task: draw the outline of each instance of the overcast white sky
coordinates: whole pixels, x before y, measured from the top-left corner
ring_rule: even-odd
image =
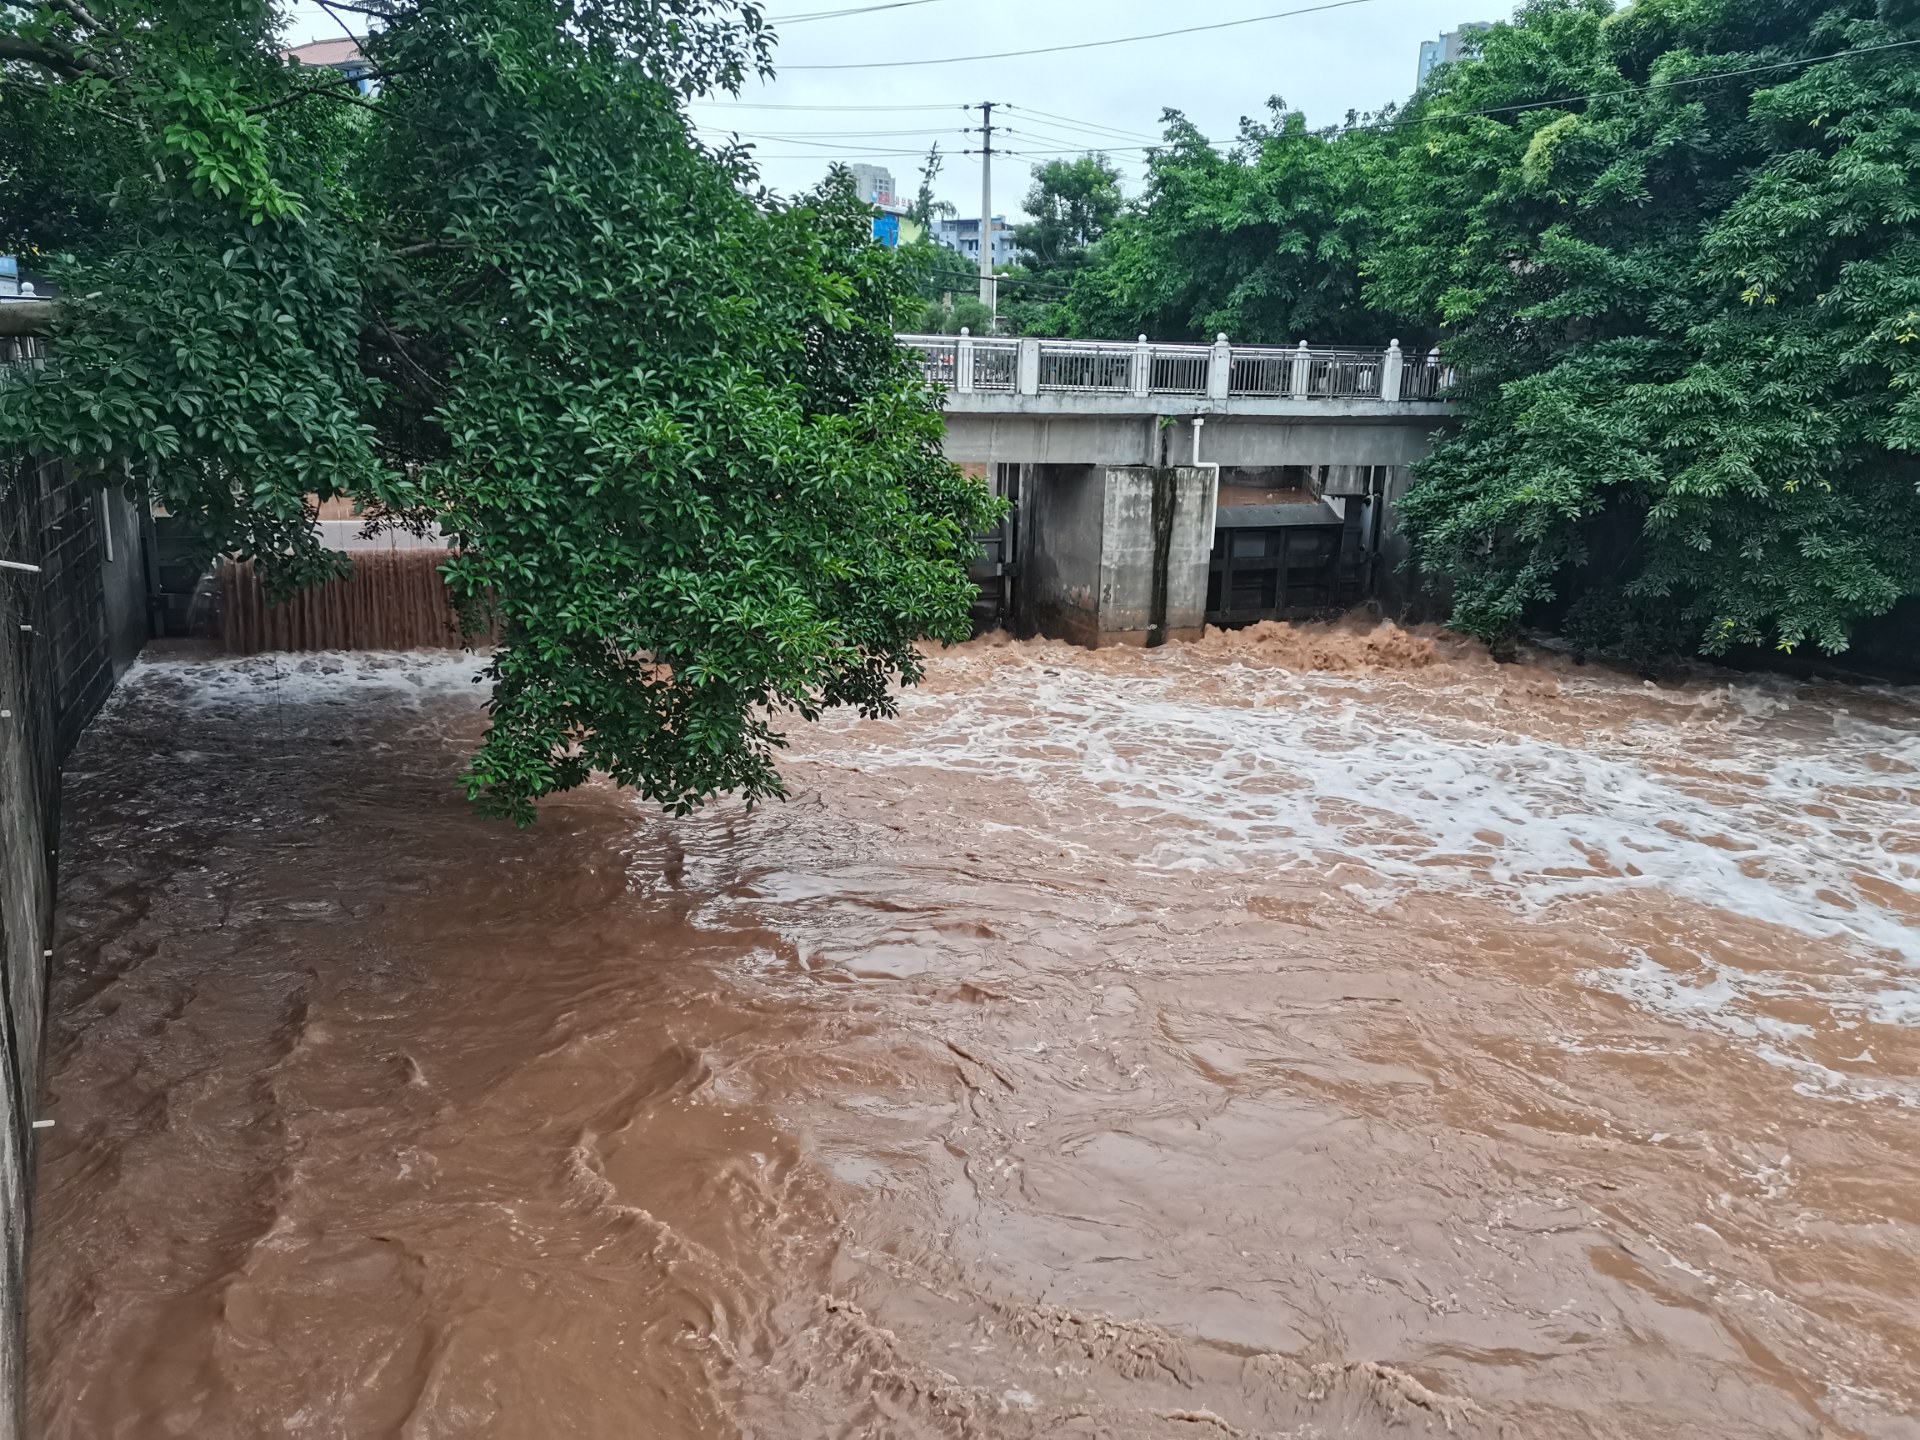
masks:
[[[886,0],[766,0],[780,37],[777,80],[749,86],[738,101],[696,102],[694,115],[715,138],[733,130],[754,138],[768,184],[787,193],[811,186],[835,159],[885,164],[905,194],[915,190],[921,158],[936,139],[948,158],[936,192],[970,216],[980,208],[981,161],[960,151],[979,149],[978,114],[959,107],[988,99],[998,103],[996,145],[1019,153],[994,161],[995,212],[1017,213],[1035,159],[1103,148],[1137,189],[1142,146],[1158,136],[1162,110],[1181,109],[1215,140],[1229,139],[1243,115],[1263,114],[1268,97],[1280,95],[1319,125],[1406,98],[1413,88],[1419,44],[1465,21],[1509,19],[1514,0],[1026,0],[915,0],[871,13],[803,20],[798,17],[863,8]],[[1313,6],[1315,11],[1221,29],[1124,44],[1005,59],[958,61],[956,57],[1069,45],[1267,16]],[[296,41],[341,33],[310,0],[298,0],[291,32]]]

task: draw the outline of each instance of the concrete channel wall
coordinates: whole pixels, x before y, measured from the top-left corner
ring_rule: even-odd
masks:
[[[0,462],[0,559],[10,563],[0,570],[0,1440],[15,1440],[24,1433],[24,1305],[42,1039],[47,995],[58,841],[60,766],[136,654],[147,636],[144,532],[138,510],[120,493],[80,479],[62,465],[15,460]]]

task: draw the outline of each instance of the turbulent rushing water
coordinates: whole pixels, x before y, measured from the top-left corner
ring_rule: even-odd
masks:
[[[1920,704],[1900,694],[1709,678],[1660,688],[1547,660],[1509,668],[1386,633],[1235,638],[1140,656],[982,642],[942,657],[894,722],[838,722],[796,737],[789,805],[667,821],[601,790],[551,803],[530,835],[473,819],[449,782],[480,724],[469,661],[309,657],[142,665],[81,750],[70,779],[31,1316],[36,1409],[48,1440],[94,1437],[1182,1437],[1379,1435],[1913,1437],[1920,1427]]]

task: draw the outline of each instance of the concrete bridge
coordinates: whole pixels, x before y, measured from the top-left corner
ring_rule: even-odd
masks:
[[[943,392],[948,456],[987,478],[1014,506],[1002,533],[988,538],[980,574],[988,606],[1002,622],[1084,644],[1147,643],[1197,635],[1203,626],[1334,612],[1371,597],[1398,609],[1395,505],[1408,483],[1407,467],[1425,456],[1449,416],[1452,373],[1437,354],[1407,357],[1396,342],[1382,350],[1233,346],[1224,335],[1210,346],[971,337],[902,336]]]

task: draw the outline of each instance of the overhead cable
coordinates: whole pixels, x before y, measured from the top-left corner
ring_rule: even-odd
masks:
[[[1320,4],[1236,20],[1189,26],[1153,33],[1003,52],[926,59],[918,58],[878,62],[844,62],[785,65],[783,71],[830,71],[904,68],[998,60],[1077,51],[1164,39],[1183,35],[1215,31],[1373,3],[1377,0],[1327,0]]]
[[[1813,66],[1834,61],[1919,47],[1920,40],[1902,40],[1795,59],[1578,95],[1568,95],[1537,101],[1359,123],[1334,129],[1333,134],[1415,128],[1466,119],[1498,116],[1711,83],[1748,76]],[[1131,154],[1174,148],[1167,141],[1156,145],[1105,146],[1110,152]],[[1083,149],[1019,152],[1019,158],[1040,159],[1088,153]],[[903,149],[867,151],[866,157],[917,157],[921,152]],[[760,159],[795,159],[820,157],[800,155],[756,155]],[[1326,135],[1326,131],[1304,131],[1296,138],[1311,139]],[[1210,143],[1204,147],[1219,153],[1228,147]],[[1284,135],[1264,139],[1294,138]]]
[[[775,25],[787,25],[850,17],[941,2],[939,0],[891,0],[887,3],[783,16],[771,16],[765,17],[767,23]]]
[[[1814,56],[1608,90],[1514,104],[1443,112],[1420,116],[1360,122],[1327,130],[1312,130],[1260,137],[1260,142],[1296,138],[1305,140],[1358,132],[1409,129],[1466,119],[1498,116],[1585,103],[1643,93],[1714,83],[1744,76],[1807,67],[1845,59],[1920,46],[1920,40],[1907,40],[1860,47]],[[1108,147],[1115,153],[1133,153],[1178,148],[1175,142],[1163,141],[1157,144]],[[1221,154],[1230,147],[1206,141],[1204,147]],[[1086,152],[1075,150],[1056,153],[1075,154]]]
[[[968,133],[966,129],[951,127],[928,129],[852,131],[836,132],[811,131],[807,132],[751,132],[709,122],[696,122],[701,128],[709,130],[725,130],[763,140],[828,141],[841,141],[865,139],[898,139],[929,136],[942,136]]]
[[[976,108],[964,103],[897,105],[849,105],[764,103],[697,99],[688,103],[731,109],[830,112],[883,112],[938,111]]]
[[[1844,50],[1822,55],[1666,81],[1654,82],[1613,90],[1520,104],[1446,113],[1406,123],[1427,123],[1447,119],[1487,116],[1596,100],[1712,82],[1754,74],[1816,65],[1857,56],[1920,46],[1920,40],[1906,40]],[[1351,129],[1392,128],[1389,123],[1346,127]]]
[[[1110,133],[1116,137],[1138,140],[1150,140],[1154,138],[1146,133],[1126,130],[1096,122],[1080,120],[1022,105],[1008,104],[1006,108],[1075,129]]]

